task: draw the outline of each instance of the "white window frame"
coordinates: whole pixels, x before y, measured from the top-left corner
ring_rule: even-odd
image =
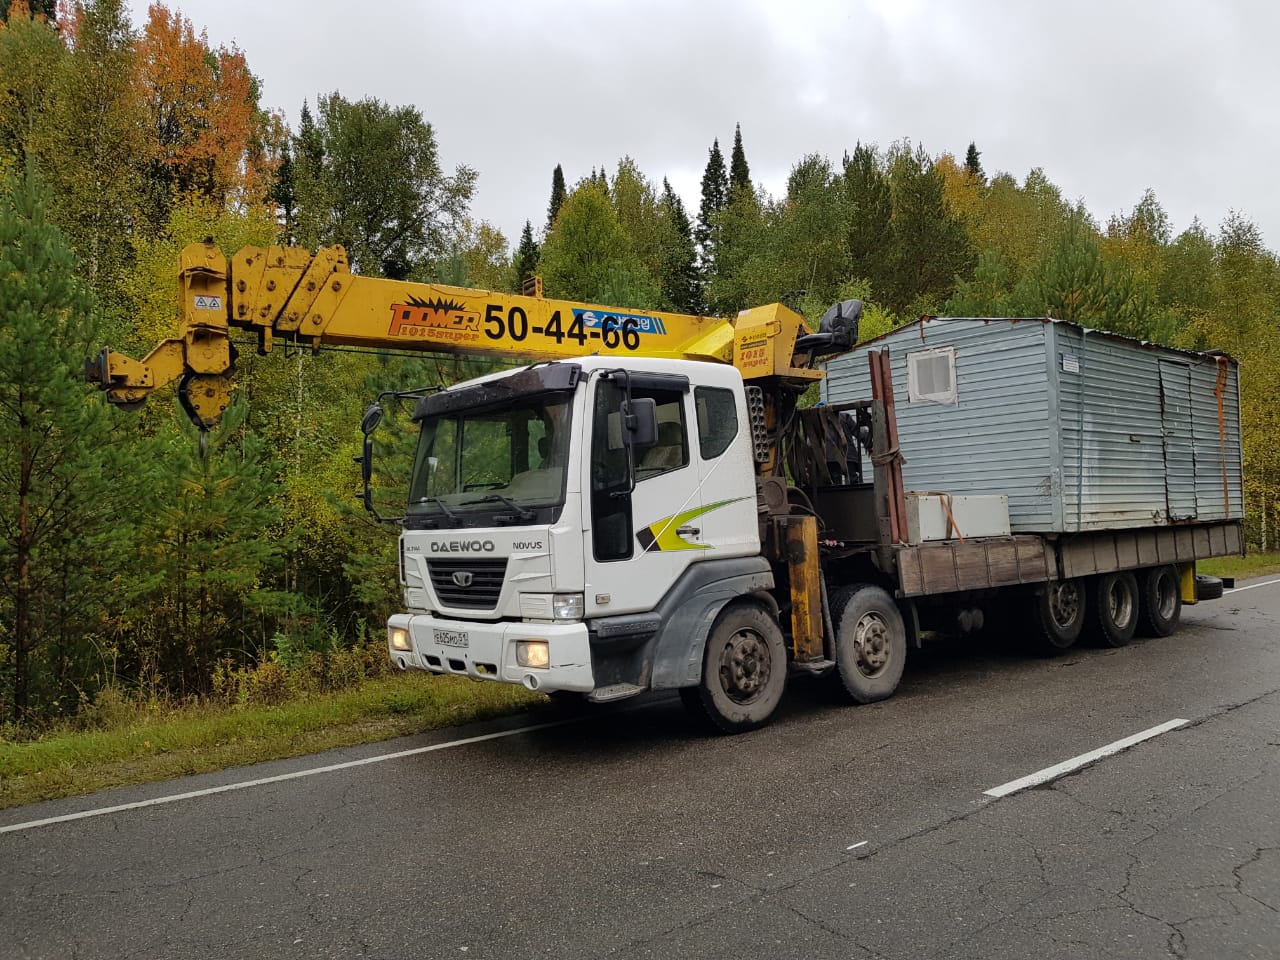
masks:
[[[924,402],[955,406],[958,402],[958,391],[954,347],[949,346],[916,351],[907,354],[908,376],[908,397],[910,402],[916,403]],[[920,367],[923,362],[932,362],[945,357],[951,386],[945,391],[926,391],[922,389]]]

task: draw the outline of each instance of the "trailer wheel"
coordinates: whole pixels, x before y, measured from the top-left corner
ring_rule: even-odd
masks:
[[[1086,595],[1083,582],[1079,579],[1051,581],[1033,594],[1032,611],[1038,628],[1036,636],[1038,651],[1046,655],[1055,655],[1072,647],[1079,639],[1085,623]]]
[[[1129,643],[1136,630],[1139,614],[1139,598],[1136,577],[1131,571],[1118,571],[1097,576],[1092,582],[1092,609],[1093,617],[1090,630],[1091,636],[1108,646],[1121,647]]]
[[[835,658],[840,678],[850,697],[857,703],[869,703],[885,699],[894,693],[902,676],[907,654],[906,631],[899,607],[884,589],[869,583],[837,588],[831,596],[832,619],[835,626]]]
[[[1180,579],[1174,566],[1162,566],[1143,571],[1140,581],[1140,630],[1145,636],[1162,637],[1170,635],[1177,627],[1182,609],[1182,600]]]
[[[680,689],[681,698],[687,708],[706,719],[720,732],[734,734],[760,727],[768,721],[781,699],[786,684],[787,664],[786,648],[780,627],[760,605],[739,603],[723,610],[712,627],[706,643],[701,682],[698,686]]]

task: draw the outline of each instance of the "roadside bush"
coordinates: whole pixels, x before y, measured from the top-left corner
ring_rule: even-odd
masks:
[[[212,699],[230,705],[275,705],[289,700],[355,688],[367,679],[382,676],[389,672],[388,659],[380,637],[371,638],[361,623],[358,642],[350,647],[344,646],[336,631],[329,631],[319,643],[311,636],[301,638],[278,632],[272,639],[270,649],[257,664],[239,665],[225,657],[216,664],[211,679]]]

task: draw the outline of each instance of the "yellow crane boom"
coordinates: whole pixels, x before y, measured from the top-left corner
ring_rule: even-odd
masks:
[[[204,430],[215,425],[230,402],[235,352],[230,339],[232,327],[257,332],[259,353],[269,352],[276,338],[309,344],[315,348],[330,344],[384,349],[395,348],[438,353],[550,359],[594,354],[699,359],[735,364],[746,379],[781,377],[799,384],[822,377],[805,364],[804,352],[830,353],[832,330],[812,335],[800,315],[780,304],[749,309],[730,319],[615,307],[431,284],[366,277],[351,273],[344,249],[337,245],[312,252],[298,247],[247,247],[228,257],[212,242],[188,245],[180,255],[178,336],[162,341],[140,361],[108,348],[87,365],[86,377],[107,392],[109,401],[126,407],[141,403],[154,391],[178,380],[186,412]],[[836,326],[836,350],[850,346],[849,330]]]

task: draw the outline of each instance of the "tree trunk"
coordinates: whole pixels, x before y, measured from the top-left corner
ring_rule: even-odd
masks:
[[[28,716],[29,654],[32,648],[30,568],[31,550],[31,526],[29,497],[31,476],[31,460],[28,443],[24,440],[21,446],[20,475],[18,510],[18,536],[15,548],[16,587],[14,597],[14,631],[15,649],[14,706],[15,718],[20,725]]]

